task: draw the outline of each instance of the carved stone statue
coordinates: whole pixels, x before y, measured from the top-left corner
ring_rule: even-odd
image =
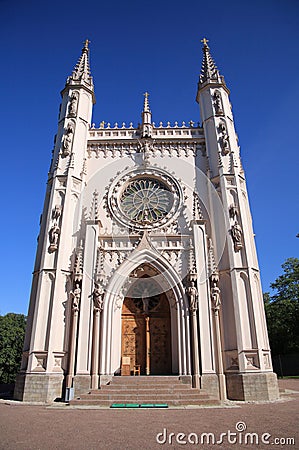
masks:
[[[188,291],[190,302],[190,308],[191,312],[193,312],[197,310],[198,306],[198,292],[194,282],[193,280],[191,283],[191,285],[188,289]]]
[[[219,281],[219,276],[218,272],[213,272],[210,278],[211,292],[211,296],[212,306],[214,310],[214,311],[218,311],[220,307],[221,303],[220,290],[218,285]]]
[[[73,138],[73,128],[70,126],[68,126],[68,127],[65,134],[63,138],[62,145],[62,149],[64,157],[69,155],[71,151],[71,147]]]
[[[80,298],[81,294],[81,290],[78,283],[77,282],[75,290],[74,291],[70,291],[70,295],[72,299],[72,311],[78,311],[79,309]]]
[[[214,105],[216,114],[223,114],[223,110],[222,105],[221,96],[219,92],[215,92],[214,97]]]
[[[52,211],[52,219],[56,221],[56,223],[57,223],[61,215],[61,205],[57,205],[59,204],[55,205],[55,206]]]
[[[240,226],[236,220],[235,222],[231,229],[232,238],[234,242],[235,249],[236,251],[242,248],[242,230]]]
[[[221,145],[223,153],[227,154],[229,151],[229,137],[227,133],[225,132],[222,137],[221,140]]]
[[[94,309],[97,311],[102,311],[103,309],[103,299],[104,291],[103,287],[96,283],[95,286],[94,290],[92,295],[94,304]]]
[[[71,97],[69,106],[68,110],[68,114],[72,116],[75,116],[77,111],[78,101],[78,94],[74,92]]]
[[[57,249],[57,245],[60,232],[60,228],[58,226],[56,222],[54,222],[54,223],[50,230],[49,231],[49,238],[51,247],[56,247]]]
[[[152,133],[151,134],[151,129],[148,125],[144,125],[143,128],[142,133],[142,137],[146,138],[151,137]]]
[[[220,290],[218,286],[216,284],[211,290],[211,298],[214,311],[219,310],[221,303],[220,294]]]
[[[225,124],[222,121],[219,125],[218,129],[221,134],[220,139],[220,143],[223,154],[228,154],[229,152],[230,147],[229,146],[229,138]]]

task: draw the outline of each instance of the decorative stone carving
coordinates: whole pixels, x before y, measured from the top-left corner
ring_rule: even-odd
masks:
[[[141,150],[143,153],[143,163],[145,167],[149,165],[150,163],[149,159],[150,155],[150,152],[152,152],[152,144],[147,140],[146,140],[142,143]]]
[[[68,114],[71,116],[75,116],[77,112],[78,102],[79,95],[77,92],[73,92],[72,96],[71,97],[68,109]]]
[[[216,114],[223,114],[223,110],[222,103],[221,95],[217,90],[214,94],[213,98],[214,100],[214,106]]]
[[[58,242],[60,231],[60,229],[56,222],[54,222],[54,223],[50,229],[49,232],[49,237],[50,245],[49,250],[52,251],[56,250],[58,247]]]
[[[94,306],[94,310],[96,311],[100,311],[100,313],[103,309],[103,302],[104,290],[102,286],[101,286],[97,283],[95,283],[95,287],[92,295]]]
[[[268,353],[264,353],[263,355],[263,359],[264,365],[266,369],[271,369],[270,356]]]
[[[234,220],[237,220],[238,214],[238,207],[233,204],[234,205],[231,205],[229,209],[229,213],[230,217]]]
[[[218,129],[220,133],[220,144],[222,152],[223,155],[227,155],[229,152],[230,151],[229,138],[227,131],[226,126],[222,121],[219,125]]]
[[[242,241],[242,235],[243,233],[241,228],[236,219],[235,222],[231,229],[231,233],[234,244],[234,248],[236,252],[240,250],[243,246]]]
[[[83,249],[82,244],[81,244],[76,253],[74,268],[74,276],[75,282],[78,282],[82,280],[83,272]]]
[[[191,313],[195,313],[197,311],[198,307],[198,291],[195,285],[195,281],[191,281],[191,286],[189,286],[187,291],[189,296],[189,302],[190,302],[189,306]]]
[[[115,310],[118,309],[120,309],[122,305],[122,303],[124,299],[124,298],[123,294],[118,294],[116,297],[115,306]]]
[[[34,372],[44,372],[46,371],[47,359],[47,353],[46,351],[43,351],[39,352],[34,352],[34,355],[36,359],[36,365],[34,369]]]
[[[258,361],[258,357],[256,353],[254,352],[249,352],[244,354],[245,358],[246,368],[251,370],[254,369],[258,369],[259,367]]]
[[[76,283],[76,287],[74,290],[70,291],[70,296],[72,299],[72,310],[73,312],[77,312],[79,311],[79,307],[80,301],[81,291],[80,287],[78,283]]]
[[[62,140],[62,155],[65,157],[71,154],[71,150],[73,139],[74,131],[72,126],[70,125],[68,125],[68,126]]]
[[[140,144],[136,141],[110,142],[95,142],[89,143],[87,149],[88,157],[90,158],[94,155],[96,158],[103,157],[105,158],[109,156],[115,158],[119,156],[130,155],[140,152]],[[149,145],[147,149],[148,155],[155,157],[159,155],[164,156],[168,154],[170,156],[177,156],[179,157],[183,155],[187,156],[191,155],[195,156],[197,150],[202,144],[202,140],[195,140],[183,142],[166,141],[160,141],[160,140]]]
[[[215,313],[219,311],[221,305],[220,290],[218,285],[219,281],[219,276],[217,272],[215,272],[211,275],[210,279],[211,293],[211,297],[212,307],[215,312]]]
[[[54,360],[54,364],[53,371],[56,372],[63,372],[62,365],[62,360],[64,356],[64,352],[53,352]]]
[[[62,209],[61,205],[57,204],[56,204],[52,211],[52,218],[57,224],[59,220],[59,217],[60,219]]]
[[[193,219],[195,220],[199,220],[203,219],[202,211],[201,210],[199,197],[197,193],[195,192],[193,192]]]

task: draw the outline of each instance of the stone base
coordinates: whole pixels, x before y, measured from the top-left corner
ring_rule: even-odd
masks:
[[[229,400],[260,401],[275,400],[279,398],[279,393],[276,374],[272,372],[268,372],[264,373],[257,373],[235,374],[226,374],[227,395]]]
[[[14,398],[17,400],[35,402],[47,403],[51,403],[58,398],[62,398],[63,394],[63,384],[64,374],[57,374],[25,373],[21,373],[17,375],[14,393]]]
[[[89,391],[91,388],[91,375],[75,375],[74,379],[73,380],[74,394],[74,398]]]
[[[187,384],[191,386],[192,384],[192,376],[190,375],[180,375],[179,377],[180,381],[184,384]]]
[[[99,383],[100,387],[103,386],[104,386],[111,382],[114,376],[112,375],[100,375],[100,379]]]
[[[203,390],[209,395],[215,398],[220,399],[219,389],[219,385],[218,376],[215,374],[202,374],[200,380],[200,386],[202,390]]]

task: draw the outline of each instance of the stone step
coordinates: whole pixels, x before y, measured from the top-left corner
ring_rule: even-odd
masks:
[[[101,389],[92,390],[79,396],[70,402],[71,405],[82,405],[109,406],[113,403],[119,403],[123,404],[130,403],[135,403],[139,404],[143,403],[154,404],[166,403],[171,406],[196,405],[212,405],[221,403],[216,399],[210,397],[205,391],[192,388],[190,384],[183,383],[178,377],[170,376],[145,376],[136,377],[114,377],[109,384],[102,386]]]
[[[197,392],[198,393],[191,393],[185,394],[178,394],[168,393],[164,394],[156,393],[142,393],[138,394],[134,393],[127,394],[111,393],[112,394],[107,393],[99,395],[84,394],[80,395],[79,399],[83,401],[91,399],[98,400],[107,400],[125,402],[144,401],[148,401],[151,399],[155,399],[155,401],[164,401],[174,399],[184,399],[189,400],[194,399],[201,400],[205,400],[210,399],[208,395]]]
[[[121,385],[124,384],[167,384],[171,383],[176,384],[180,384],[183,382],[176,377],[139,377],[135,376],[137,377],[114,377],[110,384],[113,382],[113,384]]]
[[[220,401],[215,399],[200,399],[202,400],[194,399],[188,399],[190,400],[182,399],[173,399],[165,401],[159,399],[159,402],[155,399],[146,399],[146,401],[141,401],[143,400],[138,399],[138,401],[131,400],[124,402],[120,401],[102,400],[98,400],[90,399],[82,401],[77,399],[75,399],[70,402],[70,405],[75,406],[97,406],[110,407],[112,404],[117,403],[123,404],[124,403],[135,403],[140,404],[144,403],[149,404],[158,404],[165,403],[169,406],[184,406],[191,405],[204,406],[202,405],[209,406],[220,405]]]
[[[157,391],[161,392],[163,391],[167,392],[169,391],[173,392],[182,391],[188,391],[193,388],[189,387],[191,386],[183,385],[174,385],[176,386],[170,385],[162,385],[153,386],[155,385],[145,386],[131,386],[133,385],[122,386],[116,387],[115,385],[112,385],[108,386],[102,386],[101,389],[95,390],[91,390],[90,393],[93,394],[98,394],[101,392],[107,392],[107,391],[111,392],[115,391],[120,392],[133,392],[142,390],[145,391],[152,391],[156,392]]]

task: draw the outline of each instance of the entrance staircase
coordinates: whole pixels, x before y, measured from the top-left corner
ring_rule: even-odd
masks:
[[[216,405],[221,404],[219,400],[210,396],[202,390],[194,389],[188,384],[183,383],[177,376],[115,376],[108,385],[104,385],[100,389],[92,390],[85,394],[83,394],[70,401],[70,405],[104,406],[108,407],[115,403],[120,404],[160,404],[164,403],[170,406],[203,405]]]

